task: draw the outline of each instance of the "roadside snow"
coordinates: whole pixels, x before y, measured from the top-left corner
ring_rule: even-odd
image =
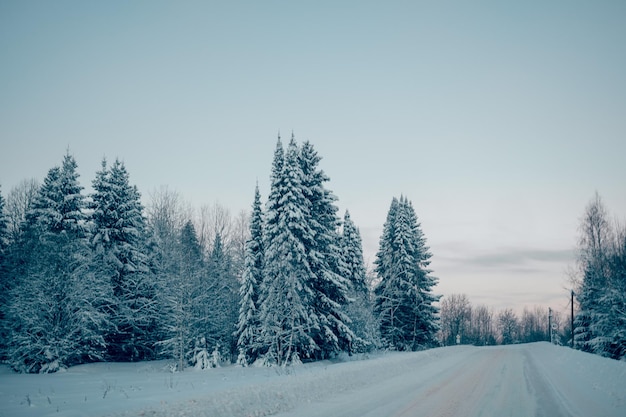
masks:
[[[60,416],[224,416],[345,416],[430,415],[469,416],[492,415],[529,416],[626,416],[626,364],[545,343],[536,344],[480,348],[469,346],[458,346],[413,353],[389,353],[343,361],[314,363],[286,369],[225,367],[204,371],[170,372],[167,361],[134,364],[108,363],[81,365],[61,373],[45,375],[17,375],[4,368],[0,369],[0,417]]]

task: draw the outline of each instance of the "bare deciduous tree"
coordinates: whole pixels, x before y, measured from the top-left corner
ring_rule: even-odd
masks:
[[[479,305],[472,309],[472,319],[471,324],[474,343],[478,345],[492,345],[496,343],[496,339],[494,334],[493,311],[488,307],[484,305]]]
[[[22,180],[19,184],[12,188],[7,196],[5,209],[8,222],[8,228],[9,238],[14,241],[19,237],[22,223],[25,219],[26,213],[37,194],[40,186],[38,181],[35,178]]]
[[[234,273],[238,279],[241,279],[244,265],[245,253],[245,247],[246,243],[250,237],[249,222],[250,221],[248,212],[242,209],[234,219],[233,230],[233,235],[231,245]]]
[[[451,345],[456,343],[457,336],[459,336],[459,342],[468,344],[469,328],[471,313],[471,304],[465,294],[453,294],[442,299],[440,312],[441,322],[442,342],[446,345]]]
[[[500,342],[503,344],[508,344],[515,343],[519,341],[519,326],[518,319],[516,315],[512,309],[506,309],[499,312],[497,321],[500,334]]]
[[[520,333],[519,337],[522,342],[532,342],[549,340],[549,336],[548,311],[544,308],[536,306],[532,309],[524,308],[520,321],[519,326]]]
[[[149,193],[150,201],[146,207],[145,211],[147,216],[148,223],[157,239],[162,243],[166,243],[166,241],[176,241],[180,232],[186,221],[192,217],[192,212],[190,207],[185,203],[178,192],[170,189],[166,186],[162,186]]]
[[[204,205],[200,207],[199,213],[196,217],[195,228],[197,232],[199,242],[202,247],[205,254],[207,255],[211,253],[213,249],[213,245],[218,235],[220,236],[222,243],[226,248],[230,248],[231,242],[233,238],[233,220],[229,209],[217,202],[212,205]]]

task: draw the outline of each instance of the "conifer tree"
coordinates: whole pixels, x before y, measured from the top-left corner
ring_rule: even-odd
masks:
[[[264,220],[264,238],[266,245],[269,241],[273,240],[278,232],[278,228],[281,194],[282,189],[281,187],[285,155],[283,146],[279,135],[276,145],[274,153],[270,178],[270,191],[266,205]]]
[[[323,185],[330,179],[318,166],[321,158],[314,149],[312,144],[307,141],[301,147],[299,157],[302,177],[300,187],[305,198],[303,210],[305,217],[301,220],[307,223],[311,233],[305,236],[309,240],[303,240],[309,267],[314,278],[304,284],[309,286],[314,294],[311,314],[319,319],[319,331],[312,335],[319,349],[318,358],[325,358],[339,351],[349,351],[355,336],[349,327],[350,319],[344,312],[344,307],[348,301],[349,280],[341,275],[343,262],[338,231],[340,222],[337,216],[336,196]],[[293,134],[291,142],[295,144]]]
[[[25,372],[48,372],[86,361],[100,360],[104,357],[105,345],[103,334],[110,325],[105,310],[109,307],[108,288],[96,280],[90,270],[91,256],[87,244],[85,227],[84,200],[78,180],[74,158],[66,154],[61,168],[55,167],[50,170],[26,217],[25,231],[21,245],[29,250],[20,252],[27,255],[22,259],[24,266],[17,283],[13,289],[8,313],[11,329],[9,359],[13,369]]]
[[[369,291],[366,280],[366,271],[364,263],[361,236],[359,230],[351,219],[349,212],[346,210],[343,221],[343,225],[341,239],[341,250],[346,269],[346,276],[351,284],[354,293],[367,294]]]
[[[245,246],[245,255],[244,270],[239,294],[241,299],[240,303],[237,336],[239,356],[237,362],[244,366],[256,360],[259,348],[257,344],[260,333],[259,308],[260,287],[263,277],[263,259],[264,255],[263,244],[263,216],[260,193],[257,183],[255,192],[250,223],[250,236]]]
[[[349,212],[346,210],[344,217],[341,238],[341,251],[343,258],[343,274],[349,281],[349,302],[344,308],[351,321],[351,327],[356,337],[351,348],[354,352],[366,352],[380,345],[379,324],[373,313],[373,307],[366,278],[366,270],[364,265],[361,236],[359,230],[351,219]]]
[[[115,304],[112,319],[117,329],[107,336],[110,357],[115,360],[128,360],[132,361],[153,358],[155,354],[154,348],[156,328],[157,307],[154,280],[150,270],[143,209],[137,188],[129,184],[129,175],[123,163],[117,160],[107,169],[106,159],[102,161],[102,171],[97,172],[93,185],[95,191],[92,196],[94,232],[92,238],[92,243],[98,262],[97,275],[111,283],[115,300]]]
[[[431,255],[428,251],[423,234],[411,203],[403,197],[399,200],[393,199],[384,227],[379,250],[376,256],[376,272],[380,281],[375,290],[375,310],[379,316],[381,335],[388,346],[400,350],[414,350],[435,344],[435,335],[438,328],[436,307],[432,304],[439,298],[431,292],[437,280],[431,276],[428,267]]]
[[[282,143],[278,139],[273,165],[271,190],[266,209],[265,254],[261,316],[262,329],[261,340],[265,350],[263,354],[266,363],[282,365],[298,362],[303,358],[311,358],[320,349],[311,335],[320,331],[320,319],[312,314],[311,306],[315,295],[309,284],[315,277],[308,262],[306,245],[314,239],[307,218],[310,214],[306,198],[302,191],[302,174],[299,158],[299,153],[295,140],[291,141],[283,159]]]
[[[438,282],[438,278],[434,277],[430,268],[430,259],[432,255],[429,248],[426,243],[426,239],[411,201],[405,198],[405,202],[408,219],[414,238],[414,242],[416,254],[415,258],[418,263],[420,273],[417,274],[418,280],[418,287],[421,303],[418,308],[419,316],[416,328],[416,333],[421,333],[421,337],[418,337],[417,343],[421,346],[427,346],[431,347],[437,345],[436,335],[440,328],[439,319],[439,309],[435,304],[440,300],[441,296],[434,293],[434,288]]]

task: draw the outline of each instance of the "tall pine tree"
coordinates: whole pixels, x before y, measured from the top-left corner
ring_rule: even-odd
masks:
[[[66,154],[61,168],[55,167],[50,170],[26,217],[25,231],[22,236],[22,247],[28,249],[19,251],[25,256],[22,260],[24,266],[19,273],[17,284],[13,289],[8,314],[11,325],[9,358],[12,368],[26,372],[48,372],[79,363],[103,359],[105,349],[104,332],[110,327],[105,309],[110,308],[107,287],[101,285],[91,272],[91,255],[87,245],[84,210],[85,204],[78,181],[77,165],[72,156]]]
[[[344,312],[344,307],[348,301],[349,280],[342,276],[341,263],[343,262],[338,231],[340,222],[337,216],[336,196],[323,185],[330,179],[318,166],[321,158],[314,149],[312,144],[307,141],[302,145],[299,156],[302,179],[300,185],[305,201],[304,211],[307,215],[302,221],[307,224],[311,232],[309,240],[304,242],[308,265],[313,275],[312,280],[306,283],[313,292],[313,305],[311,305],[311,315],[318,318],[320,329],[312,335],[320,351],[316,354],[317,358],[323,359],[339,351],[349,351],[355,336],[349,326],[351,320]],[[292,135],[292,143],[296,143]]]
[[[93,229],[92,243],[97,259],[97,275],[112,284],[115,305],[112,314],[112,320],[116,327],[115,331],[108,334],[107,339],[110,358],[114,360],[133,361],[154,358],[157,327],[157,310],[155,281],[150,269],[143,209],[137,188],[129,184],[129,175],[123,163],[117,159],[109,169],[104,159],[101,171],[97,172],[93,185]]]
[[[263,241],[263,214],[259,189],[257,184],[255,192],[250,223],[250,237],[246,243],[244,269],[240,291],[240,304],[237,335],[239,355],[237,362],[244,366],[256,360],[259,348],[257,344],[260,333],[259,308],[260,287],[263,277],[263,262],[264,258]]]
[[[360,233],[358,229],[352,220],[347,209],[344,215],[342,232],[341,237],[341,249],[346,270],[345,275],[351,284],[352,289],[354,293],[367,294],[369,291],[366,280],[366,271],[364,263],[362,245],[362,241]]]
[[[302,190],[302,172],[299,159],[299,150],[293,139],[283,157],[283,149],[279,138],[273,163],[271,188],[266,209],[265,256],[262,291],[261,324],[261,341],[265,349],[262,353],[266,362],[281,365],[298,362],[303,358],[312,358],[320,348],[311,335],[320,331],[320,318],[312,314],[311,308],[315,294],[309,284],[316,278],[307,259],[307,247],[313,240],[313,233],[307,220],[310,215],[310,207]]]
[[[341,238],[341,252],[343,259],[343,274],[349,281],[349,303],[345,306],[345,310],[352,323],[351,327],[356,337],[352,347],[352,351],[359,352],[368,351],[379,346],[380,342],[379,324],[374,315],[369,289],[366,278],[366,271],[363,258],[362,241],[359,230],[351,219],[349,212],[346,210],[344,217]]]
[[[400,350],[415,350],[435,344],[435,335],[438,329],[437,310],[434,304],[439,298],[431,292],[437,280],[431,276],[428,267],[431,255],[428,251],[423,234],[411,203],[402,196],[399,200],[393,198],[384,228],[375,262],[377,275],[380,281],[375,290],[375,310],[379,317],[381,335],[384,341],[389,347]]]

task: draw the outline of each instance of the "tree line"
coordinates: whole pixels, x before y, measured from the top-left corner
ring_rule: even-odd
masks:
[[[480,346],[501,344],[528,343],[542,341],[551,341],[557,344],[562,344],[566,342],[569,331],[566,320],[560,312],[537,306],[530,308],[525,307],[520,315],[508,307],[498,312],[485,305],[473,306],[465,294],[451,294],[443,299],[440,306],[441,330],[439,337],[442,345],[469,344]]]
[[[165,188],[153,192],[147,208],[142,205],[140,191],[132,184],[124,163],[103,161],[92,183],[93,193],[84,195],[74,158],[67,152],[60,166],[50,168],[42,184],[27,180],[9,192],[6,201],[0,192],[0,356],[14,369],[21,372],[50,372],[81,363],[100,361],[134,361],[170,358],[178,369],[214,367],[226,362],[284,365],[381,348],[414,350],[436,345],[438,326],[437,296],[431,292],[437,281],[428,269],[430,254],[411,202],[403,196],[392,201],[377,255],[375,287],[366,273],[359,231],[347,211],[340,220],[335,197],[326,185],[330,178],[319,168],[320,157],[311,143],[297,144],[293,135],[286,148],[278,138],[271,170],[271,187],[264,206],[257,185],[250,215],[242,213],[235,218],[223,207],[204,208],[199,215],[183,203],[178,194]]]

